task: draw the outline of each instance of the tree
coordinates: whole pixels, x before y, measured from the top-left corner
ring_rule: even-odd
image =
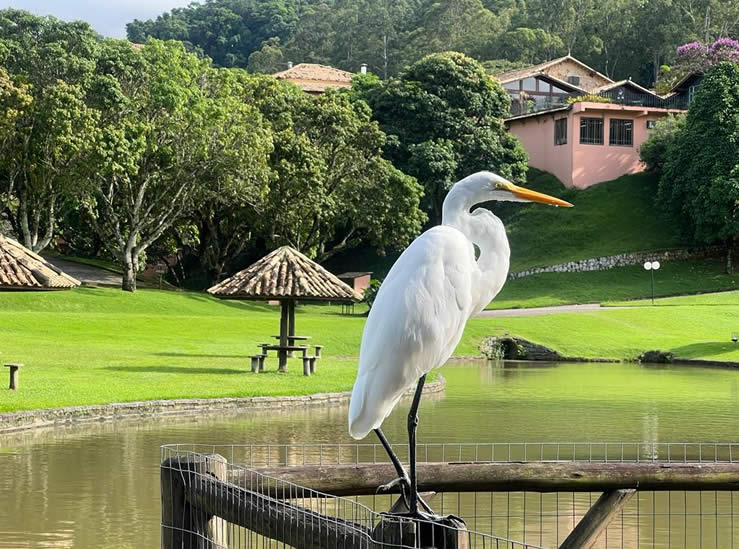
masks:
[[[78,180],[97,135],[98,114],[87,105],[87,96],[94,79],[95,60],[100,38],[84,23],[65,23],[50,17],[37,17],[19,10],[2,10],[0,14],[0,35],[6,72],[5,100],[15,103],[15,109],[5,115],[5,134],[0,145],[0,175],[4,213],[13,229],[25,246],[38,252],[49,245],[57,228],[61,205],[70,195],[78,192]]]
[[[350,93],[329,92],[316,97],[306,94],[295,86],[266,77],[254,76],[245,81],[244,100],[258,107],[272,126],[274,149],[270,156],[270,165],[274,173],[268,192],[257,214],[262,221],[258,229],[269,249],[286,244],[322,261],[339,252],[366,242],[381,252],[388,248],[403,249],[418,233],[425,218],[418,207],[421,189],[414,179],[397,170],[381,156],[385,138],[364,102],[354,100]]]
[[[517,139],[505,130],[502,119],[508,111],[510,104],[509,94],[497,82],[489,78],[480,64],[460,53],[449,52],[427,56],[387,82],[365,83],[361,88],[361,95],[371,106],[373,115],[389,138],[384,155],[400,170],[417,178],[425,190],[424,208],[433,224],[440,222],[442,201],[451,184],[472,172],[485,169],[495,171],[514,181],[522,182],[527,168],[527,155]]]
[[[107,57],[101,58],[101,69],[111,76],[109,89],[101,102],[106,106],[103,115],[102,136],[98,144],[96,168],[90,175],[92,184],[90,206],[93,226],[109,249],[124,267],[123,290],[135,291],[139,260],[149,246],[159,238],[177,221],[183,218],[206,195],[201,188],[215,183],[227,185],[244,182],[244,172],[256,179],[247,181],[246,188],[259,187],[259,176],[245,168],[252,160],[257,165],[267,149],[258,114],[252,108],[222,95],[229,84],[204,61],[189,53],[179,43],[151,41],[138,52],[124,42],[111,44]]]
[[[732,252],[735,238],[739,231],[739,154],[736,144],[739,139],[739,119],[726,113],[735,113],[739,108],[739,65],[722,61],[708,71],[687,115],[684,130],[678,133],[673,146],[669,148],[659,186],[659,196],[661,203],[684,221],[684,226],[693,233],[696,240],[708,243],[723,239],[727,247],[727,272],[733,272]]]

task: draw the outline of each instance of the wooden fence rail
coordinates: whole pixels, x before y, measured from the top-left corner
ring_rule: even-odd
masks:
[[[649,491],[696,490],[739,490],[739,463],[668,463],[646,462],[623,463],[543,462],[506,462],[452,463],[418,463],[418,486],[420,491],[451,492],[600,492],[612,490],[636,488]],[[242,484],[244,488],[258,490],[277,498],[290,497],[284,492],[287,482],[336,496],[365,495],[375,494],[378,486],[385,484],[397,476],[390,464],[361,464],[356,465],[317,465],[255,469],[260,475],[259,486],[251,486],[249,478],[235,476],[231,481]]]
[[[226,523],[239,526],[266,538],[294,547],[306,548],[377,549],[381,547],[425,546],[423,539],[433,537],[436,541],[431,546],[446,549],[462,549],[469,546],[470,535],[461,523],[452,521],[443,527],[389,517],[378,519],[374,513],[348,520],[320,513],[320,497],[371,495],[396,475],[393,466],[384,464],[309,466],[227,470],[225,458],[217,455],[190,455],[168,458],[161,464],[162,549],[218,549],[227,547]],[[444,492],[604,492],[561,545],[560,549],[589,549],[637,490],[739,491],[739,463],[671,463],[649,462],[618,463],[584,462],[509,462],[455,463],[419,463],[419,490]],[[307,507],[296,504],[307,500]]]

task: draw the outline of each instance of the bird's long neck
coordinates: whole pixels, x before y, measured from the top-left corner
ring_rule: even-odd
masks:
[[[510,248],[503,223],[489,209],[474,215],[470,212],[472,207],[481,202],[486,198],[468,190],[452,188],[443,205],[442,224],[451,226],[462,232],[472,244],[476,245],[480,252],[477,262],[480,279],[479,289],[480,293],[478,305],[480,309],[485,307],[499,291],[503,285],[507,276],[510,259]]]

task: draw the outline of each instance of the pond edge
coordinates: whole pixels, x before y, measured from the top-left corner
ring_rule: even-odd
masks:
[[[62,425],[79,424],[112,421],[143,417],[150,418],[164,418],[227,411],[281,409],[286,408],[310,406],[336,405],[348,402],[352,391],[335,393],[320,393],[309,395],[250,397],[230,397],[206,399],[181,399],[140,401],[67,407],[63,408],[33,410],[0,414],[0,434],[13,433]],[[445,391],[446,381],[442,375],[438,375],[438,379],[425,385],[423,394],[441,393]],[[411,396],[415,392],[415,387],[407,392],[405,396]]]

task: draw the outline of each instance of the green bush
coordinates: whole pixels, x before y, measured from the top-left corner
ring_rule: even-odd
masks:
[[[668,149],[674,145],[676,136],[682,131],[685,126],[686,115],[682,114],[677,115],[669,115],[664,119],[657,122],[656,126],[650,133],[649,137],[639,148],[640,161],[644,162],[648,170],[658,172],[662,170],[667,154]]]

